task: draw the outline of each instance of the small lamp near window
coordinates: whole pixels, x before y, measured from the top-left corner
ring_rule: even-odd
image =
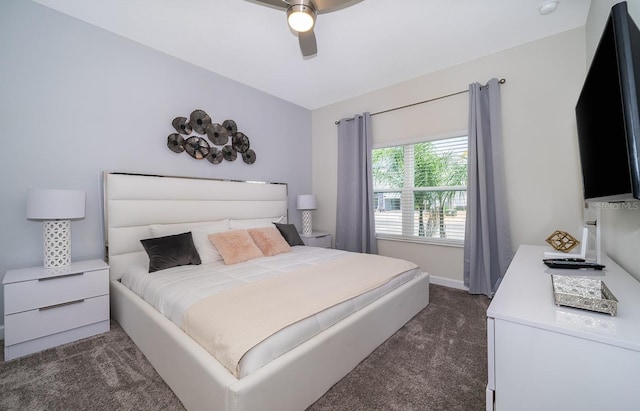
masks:
[[[315,195],[298,195],[297,200],[297,209],[303,210],[302,218],[303,220],[303,236],[312,236],[312,217],[311,210],[315,210],[317,208],[317,204]]]
[[[76,190],[38,189],[27,189],[27,210],[26,215],[28,220],[44,220],[44,268],[64,267],[71,264],[71,239],[70,220],[85,218],[85,192]]]

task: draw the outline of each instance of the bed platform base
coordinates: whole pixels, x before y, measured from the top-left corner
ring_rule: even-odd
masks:
[[[418,277],[377,300],[244,378],[238,379],[233,376],[205,350],[169,320],[115,279],[111,284],[111,304],[112,316],[131,338],[188,410],[263,411],[301,411],[308,407],[428,304],[429,296],[429,275],[422,272]]]

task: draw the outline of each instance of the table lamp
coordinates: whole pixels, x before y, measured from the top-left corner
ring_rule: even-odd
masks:
[[[312,236],[312,217],[311,210],[315,210],[317,208],[317,204],[315,195],[297,195],[297,209],[303,210],[302,216],[303,222],[303,230],[302,234],[305,236]]]
[[[26,215],[28,220],[44,220],[44,268],[50,268],[67,266],[71,264],[71,232],[70,220],[85,218],[85,192],[76,190],[38,189],[27,189],[27,210]]]

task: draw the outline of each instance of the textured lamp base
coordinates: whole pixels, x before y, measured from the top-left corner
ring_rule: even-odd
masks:
[[[53,221],[44,221],[44,268],[50,268],[67,266],[71,264],[71,241],[70,220],[57,220]]]
[[[311,210],[303,210],[302,216],[303,224],[303,235],[306,236],[311,236],[312,232],[312,214]]]

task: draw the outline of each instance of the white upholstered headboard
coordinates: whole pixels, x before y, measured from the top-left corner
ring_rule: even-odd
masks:
[[[125,269],[131,264],[146,263],[148,258],[139,240],[151,237],[150,225],[221,220],[225,218],[236,219],[264,218],[283,216],[288,219],[288,200],[287,185],[282,183],[247,182],[198,178],[161,176],[105,172],[103,176],[104,202],[104,225],[106,256],[110,265],[110,276],[111,280],[121,278]]]

